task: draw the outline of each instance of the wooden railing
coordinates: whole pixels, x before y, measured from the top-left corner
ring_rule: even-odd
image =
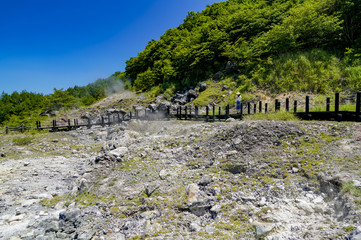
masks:
[[[249,115],[259,113],[266,113],[281,111],[281,106],[284,106],[284,110],[290,112],[291,109],[296,116],[304,120],[319,120],[342,121],[352,121],[361,122],[361,92],[355,95],[347,98],[355,102],[355,111],[340,111],[340,94],[336,92],[334,99],[334,103],[331,105],[331,98],[327,97],[325,100],[324,111],[311,111],[310,97],[306,96],[303,104],[305,109],[300,109],[301,104],[296,99],[293,103],[293,109],[292,109],[289,97],[282,101],[276,99],[272,109],[270,103],[246,101],[241,104],[241,109],[240,113],[231,113],[231,109],[229,105],[222,107],[210,106],[202,107],[180,106],[175,110],[171,111],[170,107],[163,111],[135,110],[133,112],[125,113],[107,114],[106,116],[102,116],[96,121],[88,119],[80,121],[75,118],[72,122],[69,118],[65,124],[60,124],[54,119],[51,124],[43,126],[42,122],[37,121],[35,129],[22,124],[17,127],[5,127],[6,135],[11,131],[18,131],[22,132],[31,129],[57,131],[62,130],[73,130],[82,127],[90,128],[93,126],[100,126],[104,127],[116,124],[133,119],[146,120],[168,120],[172,119],[185,120],[205,121],[209,122],[219,120],[225,120],[229,118],[242,119],[244,115]],[[331,111],[331,106],[334,109]]]

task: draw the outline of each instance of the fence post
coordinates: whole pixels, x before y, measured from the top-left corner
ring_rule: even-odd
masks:
[[[305,110],[306,113],[309,113],[309,96],[306,96]]]
[[[195,116],[197,121],[198,119],[199,115],[198,117],[199,111],[198,106],[195,106]]]
[[[170,120],[170,106],[167,106],[167,113],[166,111],[167,115],[167,119]]]
[[[226,118],[228,119],[230,116],[230,108],[229,103],[226,107]],[[241,109],[242,109],[242,108],[241,107]]]
[[[356,98],[356,122],[360,122],[361,121],[360,117],[361,105],[361,92],[358,92]]]
[[[262,101],[260,101],[259,104],[259,113],[263,112],[262,111]]]
[[[206,120],[208,123],[209,113],[209,106],[206,106]]]
[[[216,106],[213,105],[213,110],[212,121],[213,123],[216,119],[215,118],[216,109]]]
[[[294,113],[298,112],[297,111],[297,100],[295,100],[294,103]]]
[[[6,125],[5,130],[6,134],[10,133],[9,132],[9,127],[7,126]]]
[[[248,115],[250,115],[251,111],[251,104],[252,103],[248,102]]]
[[[105,125],[105,121],[103,115],[101,118],[101,126],[104,127]]]
[[[68,124],[68,129],[70,132],[71,128],[71,123],[70,119],[67,120]]]
[[[337,114],[339,111],[339,93],[335,93],[335,113]]]
[[[278,99],[275,99],[275,111],[276,113],[279,109],[278,108],[279,104]]]
[[[56,120],[53,120],[53,131],[57,131],[57,124]]]
[[[286,98],[286,111],[289,112],[289,98]]]
[[[254,114],[258,113],[257,112],[257,104],[255,102],[254,107]]]
[[[182,120],[182,106],[180,106],[179,109],[179,120]]]
[[[185,120],[188,120],[187,114],[188,110],[188,107],[186,105],[185,110]]]
[[[326,112],[329,112],[330,110],[330,97],[327,97],[326,100]]]
[[[24,133],[24,124],[22,122],[20,126],[21,132],[22,133]]]
[[[241,101],[240,105],[241,105],[240,111],[241,109],[240,113],[241,115],[241,119],[243,119],[243,104]]]
[[[219,107],[219,111],[218,116],[220,122],[221,120],[221,107]]]
[[[269,112],[268,111],[268,103],[265,103],[265,113]]]
[[[88,120],[88,124],[87,128],[90,129],[91,127],[91,121],[89,117]],[[70,127],[70,124],[69,125]]]

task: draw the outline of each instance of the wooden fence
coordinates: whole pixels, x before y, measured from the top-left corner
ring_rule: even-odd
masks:
[[[331,105],[331,97],[325,98],[324,106],[318,107],[324,110],[311,111],[310,97],[306,96],[304,102],[295,100],[292,104],[288,97],[282,101],[276,99],[274,103],[270,103],[246,101],[241,104],[241,109],[240,113],[232,113],[229,105],[225,107],[210,106],[202,107],[180,106],[175,110],[171,110],[170,107],[162,111],[137,110],[127,113],[121,113],[109,114],[102,116],[96,121],[88,119],[79,121],[77,118],[72,121],[69,118],[65,124],[53,119],[52,123],[45,126],[39,121],[36,122],[36,127],[32,128],[22,124],[17,127],[5,127],[6,135],[11,131],[23,131],[31,129],[56,131],[63,130],[73,130],[82,127],[102,126],[103,127],[117,124],[134,119],[154,121],[155,120],[174,119],[183,120],[206,121],[208,122],[225,120],[229,118],[242,119],[244,115],[249,115],[259,113],[265,113],[281,111],[282,105],[285,111],[292,112],[298,117],[304,120],[319,120],[342,121],[352,121],[361,122],[361,92],[355,95],[347,98],[350,101],[355,103],[355,111],[340,111],[340,94],[336,93],[334,97],[334,101]],[[301,106],[305,107],[302,110]]]

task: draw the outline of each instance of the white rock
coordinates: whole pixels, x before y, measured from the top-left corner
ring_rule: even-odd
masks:
[[[322,196],[319,196],[315,198],[315,200],[314,198],[312,202],[315,204],[319,204],[324,203],[324,200]]]
[[[116,157],[124,157],[128,152],[129,151],[127,147],[120,147],[118,148],[113,150],[109,152],[111,154],[115,156]]]
[[[274,228],[274,225],[272,224],[267,223],[263,223],[255,222],[254,224],[256,231],[256,237],[264,237],[268,235]]]
[[[196,223],[192,222],[189,227],[190,231],[193,232],[197,232],[201,231],[201,227]]]
[[[200,190],[197,184],[191,184],[186,187],[186,195],[189,203],[191,204],[198,201],[198,195],[199,197]]]
[[[313,213],[314,212],[311,206],[305,201],[301,200],[297,200],[296,207],[303,210],[306,214],[307,215],[309,215]]]

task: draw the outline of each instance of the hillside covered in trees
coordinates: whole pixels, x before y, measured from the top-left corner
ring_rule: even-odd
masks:
[[[109,78],[103,79],[99,79],[95,82],[82,87],[76,86],[65,90],[56,88],[52,94],[46,95],[24,91],[20,92],[13,92],[12,94],[2,93],[0,97],[0,124],[9,121],[17,124],[21,122],[26,122],[26,119],[37,116],[44,111],[48,110],[55,111],[62,109],[67,109],[76,108],[84,106],[88,106],[112,93],[117,92],[124,87],[122,82],[114,76],[110,76]]]
[[[264,88],[279,92],[286,91],[306,91],[319,92],[336,91],[348,89],[355,90],[361,90],[361,67],[360,63],[361,43],[361,1],[357,0],[230,0],[209,6],[201,13],[190,12],[184,21],[179,27],[169,30],[157,41],[153,40],[149,42],[144,51],[127,61],[126,73],[136,90],[145,90],[155,86],[161,86],[161,91],[171,87],[176,89],[194,85],[211,77],[221,70],[226,76],[234,78],[240,86],[245,85]]]
[[[7,121],[21,122],[30,115],[38,114],[43,111],[88,106],[104,97],[109,93],[117,91],[119,85],[138,91],[151,91],[153,96],[166,92],[172,94],[177,90],[187,87],[195,87],[199,82],[211,79],[215,81],[228,80],[235,84],[236,90],[242,92],[257,89],[263,89],[275,93],[294,91],[325,93],[333,91],[346,91],[353,92],[361,90],[361,0],[229,0],[210,5],[200,13],[190,12],[181,25],[164,33],[159,40],[151,40],[142,52],[127,61],[125,72],[117,72],[106,79],[100,79],[84,87],[75,86],[66,90],[54,88],[54,93],[47,95],[25,92],[8,94],[4,93],[0,96],[0,125]]]

